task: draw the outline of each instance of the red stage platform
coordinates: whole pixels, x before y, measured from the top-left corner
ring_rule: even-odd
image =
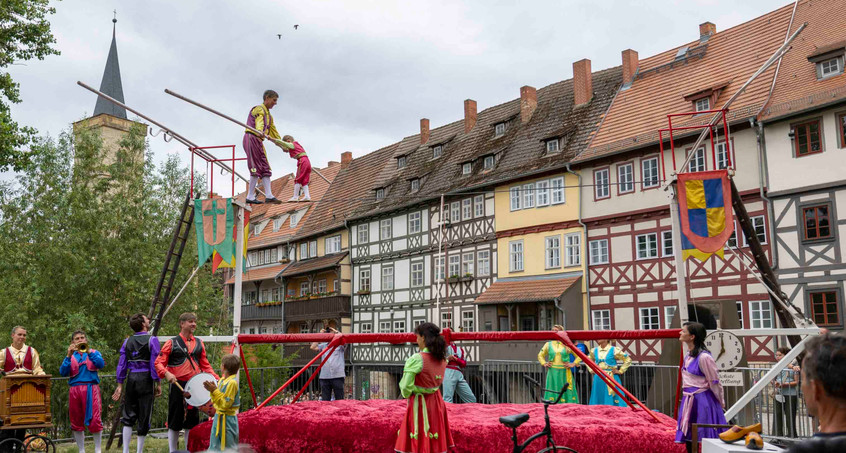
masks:
[[[405,412],[406,400],[378,400],[360,401],[347,400],[336,402],[303,402],[248,411],[239,415],[240,442],[253,447],[258,453],[287,452],[392,452],[400,422]],[[685,452],[684,445],[673,443],[676,421],[659,413],[659,424],[641,410],[608,406],[562,404],[549,409],[554,437],[557,444],[570,447],[581,453]],[[456,446],[454,452],[510,453],[512,448],[511,430],[498,423],[499,416],[528,412],[532,417],[518,429],[518,440],[522,441],[543,428],[543,406],[539,404],[448,404],[448,415]],[[189,450],[204,451],[209,444],[210,421],[191,430]],[[528,451],[536,451],[542,448],[542,440],[537,440]]]

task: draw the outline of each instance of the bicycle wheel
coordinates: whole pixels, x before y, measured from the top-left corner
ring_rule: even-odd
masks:
[[[567,447],[561,446],[556,446],[552,447],[547,447],[537,452],[540,453],[544,453],[565,452],[578,453],[577,451]]]

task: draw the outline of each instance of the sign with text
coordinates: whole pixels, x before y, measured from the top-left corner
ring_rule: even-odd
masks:
[[[721,383],[723,387],[739,387],[743,386],[743,373],[739,371],[719,371],[719,378]]]

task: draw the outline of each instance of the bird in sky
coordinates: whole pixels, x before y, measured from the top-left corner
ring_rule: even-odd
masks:
[[[280,39],[281,40],[282,35],[281,34],[277,34],[279,40]]]
[[[297,30],[299,26],[300,25],[296,24],[292,27],[296,30]]]

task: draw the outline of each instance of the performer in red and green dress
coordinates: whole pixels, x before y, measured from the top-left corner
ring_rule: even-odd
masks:
[[[449,427],[446,407],[439,389],[442,383],[446,368],[446,342],[440,334],[440,328],[432,323],[423,323],[416,328],[417,342],[421,352],[415,354],[406,361],[399,386],[402,396],[407,399],[407,410],[398,432],[398,438],[395,445],[395,451],[399,453],[444,453],[455,445]]]

